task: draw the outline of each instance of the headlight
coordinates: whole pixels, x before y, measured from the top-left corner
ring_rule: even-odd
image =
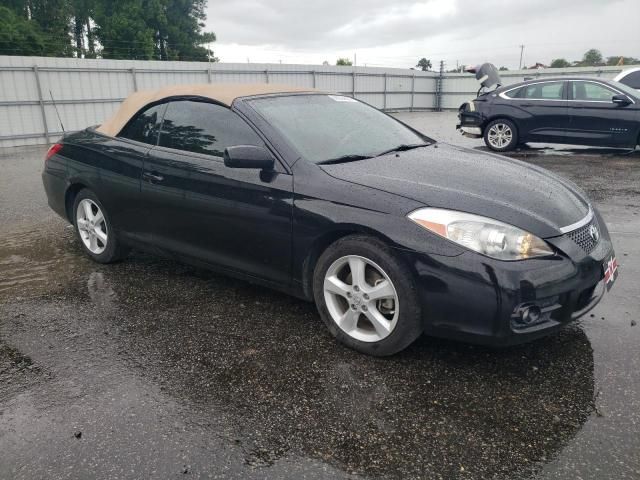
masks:
[[[462,212],[431,208],[423,208],[409,214],[408,218],[424,228],[463,246],[482,254],[501,260],[515,260],[552,255],[554,252],[546,242],[534,235],[518,228],[489,218]]]

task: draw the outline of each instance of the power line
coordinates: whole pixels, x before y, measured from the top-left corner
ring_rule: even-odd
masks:
[[[153,40],[147,42],[135,40],[111,40],[103,44],[97,38],[95,55],[104,58],[105,53],[137,60],[158,60],[157,43]],[[17,55],[34,55],[39,49],[42,56],[52,56],[65,53],[78,55],[78,57],[70,56],[70,58],[78,58],[82,52],[86,54],[86,49],[78,50],[72,42],[73,38],[72,34],[55,35],[46,33],[41,35],[44,40],[52,41],[57,40],[64,43],[65,49],[58,52],[48,50],[47,46],[41,46],[35,50],[31,48],[15,48],[15,42],[7,40],[0,40],[0,48],[5,54],[12,52]],[[297,60],[290,63],[315,63],[308,58],[314,58],[321,57],[329,58],[337,53],[313,52],[306,50],[298,50],[290,51],[255,48],[256,52],[266,55],[276,55],[278,59],[290,59]],[[360,52],[359,64],[384,66],[399,65],[410,62],[412,66],[417,55],[374,55],[368,56]],[[498,51],[505,51],[513,49],[513,45],[506,45],[489,49],[467,49],[463,51],[431,52],[427,56],[431,58],[443,58],[450,59],[457,53],[486,55],[493,54]],[[181,47],[194,48],[201,48],[205,50],[211,50],[208,44],[173,43],[169,40],[169,48],[173,47],[179,51]],[[172,59],[176,61],[208,61],[202,56],[187,56],[181,54],[179,59]],[[578,42],[545,42],[547,43],[527,44],[528,47],[539,45],[559,45]],[[523,53],[525,45],[517,45],[520,49],[519,67],[522,68],[524,59]],[[153,47],[149,55],[144,54],[147,49],[139,48],[140,45]],[[216,50],[224,54],[225,47],[217,43]]]
[[[514,45],[503,45],[477,49],[450,50],[444,51],[428,52],[428,56],[448,56],[453,54],[468,53],[488,53],[500,50],[510,50]],[[293,53],[285,56],[326,55],[328,52],[305,50],[283,50],[261,49],[263,53],[273,53],[281,55],[286,52]],[[71,32],[67,34],[57,35],[47,32],[43,32],[39,35],[45,39],[54,40],[62,40],[70,42],[73,49],[77,48],[73,44],[74,36]],[[563,42],[549,42],[527,43],[528,47],[543,46],[552,46],[572,44],[580,44],[585,42],[579,41],[567,41]],[[116,44],[126,45],[139,44],[146,45],[148,42],[137,40],[125,40],[109,39],[109,45]],[[376,55],[375,58],[387,58],[391,59],[404,58],[411,59],[415,58],[416,54],[408,55]],[[179,42],[172,42],[169,39],[169,44],[176,46],[200,47],[205,48],[209,42],[201,44],[195,44]],[[620,44],[616,41],[605,41],[598,44]],[[346,48],[336,48],[335,51],[350,50],[351,46]],[[97,37],[97,44],[102,45]],[[8,41],[4,41],[4,43],[13,43]],[[150,40],[155,44],[155,39]],[[517,45],[517,47],[522,47],[522,45]]]

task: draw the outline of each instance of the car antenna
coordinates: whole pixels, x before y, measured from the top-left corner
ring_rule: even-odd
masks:
[[[62,129],[63,134],[66,133],[65,130],[64,126],[62,121],[54,99],[51,90],[49,90],[53,105],[55,110],[60,124]]]

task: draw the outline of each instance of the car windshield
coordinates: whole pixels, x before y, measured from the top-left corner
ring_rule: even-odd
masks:
[[[613,86],[619,90],[623,91],[625,93],[635,99],[639,98],[639,92],[631,87],[617,81],[611,81],[612,86]]]
[[[349,161],[372,157],[392,150],[404,150],[427,145],[433,141],[412,131],[401,123],[370,106],[346,96],[336,95],[310,94],[261,98],[250,100],[251,106],[266,120],[305,158],[315,163],[327,163],[340,160]]]

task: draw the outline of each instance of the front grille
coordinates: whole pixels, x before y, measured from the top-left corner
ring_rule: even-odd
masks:
[[[595,215],[591,222],[571,232],[566,235],[588,254],[592,252],[597,245],[599,240],[600,230]],[[598,233],[598,240],[594,239],[590,232],[592,226],[595,227]]]

